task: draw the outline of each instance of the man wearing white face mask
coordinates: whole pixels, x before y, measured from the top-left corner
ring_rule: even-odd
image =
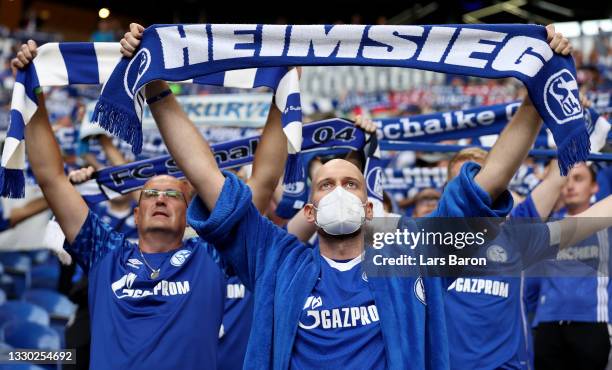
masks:
[[[310,248],[260,215],[252,203],[249,188],[233,175],[219,170],[209,146],[185,114],[176,114],[172,119],[157,122],[159,129],[170,152],[198,193],[188,210],[188,222],[204,240],[212,240],[222,256],[238,274],[241,280],[254,294],[253,324],[245,361],[245,368],[272,369],[303,368],[398,369],[449,368],[441,279],[401,278],[367,278],[361,273],[360,264],[364,246],[363,223],[373,217],[372,203],[367,200],[365,179],[359,169],[348,161],[338,159],[330,161],[321,167],[313,181],[311,201],[304,209],[307,221],[318,224],[319,248]],[[539,115],[527,98],[499,138],[482,168],[474,163],[466,164],[457,178],[449,183],[433,217],[504,217],[511,209],[512,200],[506,186],[526,155],[540,129]],[[567,40],[550,28],[549,33],[550,46],[560,52],[566,50]],[[139,45],[132,34],[127,41],[133,49]]]

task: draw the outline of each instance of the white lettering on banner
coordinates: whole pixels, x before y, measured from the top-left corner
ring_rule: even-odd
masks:
[[[199,126],[217,126],[250,127],[256,128],[264,126],[270,107],[272,94],[266,93],[252,93],[248,94],[213,94],[205,96],[181,96],[177,98],[190,120]],[[87,105],[80,132],[80,139],[103,132],[99,126],[89,121],[95,107],[95,101]],[[154,119],[147,104],[144,109],[143,118],[143,130],[151,129],[157,131]]]
[[[382,121],[374,121],[378,128],[378,135],[380,139],[395,140],[402,138],[407,139],[427,135],[440,134],[457,130],[467,130],[481,126],[489,126],[496,122],[496,112],[492,110],[482,110],[484,111],[468,113],[461,111],[448,112],[441,114],[442,121],[437,118],[430,118],[423,121],[414,120],[415,117],[405,118],[400,118],[395,122],[385,123],[383,127]],[[511,103],[498,112],[499,120],[510,120],[516,111],[520,103]]]
[[[453,28],[433,27],[424,39],[425,26],[381,25],[369,26],[367,33],[364,25],[293,25],[286,46],[285,27],[265,27],[265,31],[255,25],[212,25],[210,35],[213,48],[212,60],[221,60],[229,58],[278,56],[282,45],[288,57],[309,57],[311,49],[315,58],[358,58],[361,47],[361,56],[366,59],[389,60],[406,60],[415,59],[440,63],[441,57],[449,46],[448,54],[442,63],[482,69],[489,65],[497,71],[514,71],[530,77],[534,77],[552,56],[552,52],[545,41],[526,36],[515,36],[504,44],[507,33],[462,27],[456,41],[452,42]],[[206,25],[184,25],[182,37],[178,26],[165,26],[156,28],[161,43],[165,69],[172,69],[207,61],[208,39]],[[259,36],[263,41],[258,50],[254,41]],[[371,46],[370,42],[376,42],[386,46]],[[183,50],[187,51],[187,58],[183,58]],[[246,33],[241,31],[254,31]]]
[[[335,57],[340,58],[356,58],[365,26],[359,25],[341,25],[333,26],[326,32],[324,25],[294,25],[291,31],[291,41],[287,52],[287,56],[294,57],[305,57],[310,53],[311,46],[315,57],[329,57],[337,50]],[[296,38],[300,42],[293,42]]]
[[[218,39],[222,38],[224,42],[213,42],[213,59],[216,60],[250,57],[254,55],[254,50],[246,48],[236,48],[237,45],[253,44],[254,40],[254,34],[250,33],[237,33],[237,31],[254,31],[257,25],[242,25],[218,24],[212,26],[212,34]]]
[[[496,280],[472,278],[457,278],[448,288],[447,290],[454,290],[458,292],[468,293],[483,294],[497,296],[505,298],[508,298],[509,292],[509,283]]]

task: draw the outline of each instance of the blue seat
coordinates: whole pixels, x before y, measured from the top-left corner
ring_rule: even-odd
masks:
[[[62,339],[62,345],[64,344],[65,330],[68,321],[72,318],[76,311],[76,305],[69,300],[66,296],[54,291],[46,289],[32,289],[25,292],[23,296],[24,301],[40,306],[46,310],[50,317],[50,326],[59,334]]]
[[[3,265],[6,272],[11,273],[25,273],[30,271],[31,267],[31,260],[29,256],[25,253],[21,252],[2,252],[0,255],[0,261]]]
[[[58,261],[51,261],[44,264],[33,266],[31,270],[31,288],[41,288],[57,290],[58,286],[59,279],[60,273],[60,267]]]
[[[48,370],[44,368],[36,365],[30,364],[25,364],[21,363],[23,364],[8,364],[0,365],[0,370]]]
[[[40,250],[35,250],[29,251],[27,252],[29,256],[31,259],[32,265],[39,265],[44,264],[49,261],[51,254],[50,250],[46,249],[38,249]]]
[[[7,300],[7,298],[6,293],[2,290],[0,288],[0,306],[4,304]]]
[[[59,335],[51,328],[33,322],[21,321],[12,321],[5,324],[0,330],[0,335],[6,343],[16,348],[38,349],[45,350],[58,350],[61,348]]]
[[[5,292],[7,297],[10,298],[15,298],[16,296],[16,291],[14,279],[9,275],[3,274],[1,275],[0,276],[0,288]]]
[[[31,277],[30,273],[31,267],[31,259],[26,253],[18,252],[4,252],[0,254],[0,261],[4,266],[4,272],[14,278],[14,294],[9,295],[10,298],[20,298],[24,291],[30,287]]]
[[[76,305],[73,303],[64,295],[55,291],[47,289],[30,289],[24,293],[23,298],[24,301],[34,304],[43,308],[48,312],[51,319],[62,319],[68,321],[74,314],[76,310]]]
[[[48,313],[43,308],[28,302],[20,301],[7,301],[4,305],[0,306],[0,325],[12,321],[24,321],[33,322],[47,327],[50,323],[50,318]]]

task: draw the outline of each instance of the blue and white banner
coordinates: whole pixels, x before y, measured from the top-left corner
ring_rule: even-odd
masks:
[[[177,99],[190,120],[197,126],[206,127],[220,126],[225,127],[239,127],[262,128],[265,124],[272,100],[272,93],[246,93],[244,94],[218,94],[200,95],[178,96]],[[86,113],[81,124],[80,133],[80,138],[83,139],[89,136],[101,134],[107,134],[107,132],[99,126],[90,121],[96,104],[92,102],[86,105]],[[146,105],[143,114],[143,131],[151,130],[158,132],[156,125],[148,105]]]
[[[324,65],[372,65],[414,68],[454,74],[494,78],[515,77],[524,83],[534,104],[547,126],[552,131],[557,143],[561,172],[566,173],[573,164],[585,159],[589,151],[589,142],[579,101],[575,68],[572,57],[555,54],[547,43],[547,34],[544,27],[531,25],[450,25],[444,26],[360,25],[271,25],[192,24],[188,25],[154,25],[144,31],[141,46],[134,59],[120,61],[105,87],[96,107],[96,117],[105,128],[133,144],[139,150],[144,85],[157,79],[177,81],[204,78],[230,70],[277,65],[293,66]],[[283,104],[288,108],[280,110],[286,115],[295,109],[294,115],[283,120],[284,130],[295,151],[299,151],[301,126],[299,122],[299,92],[296,88],[288,97],[294,97],[295,102]],[[257,74],[252,74],[253,81],[257,81]]]
[[[122,195],[141,188],[147,180],[156,175],[167,174],[180,178],[184,176],[170,156],[166,155],[146,160],[139,161],[120,166],[105,168],[95,173],[93,179],[77,186],[82,195],[88,203],[95,203]],[[366,135],[349,121],[341,119],[331,119],[311,123],[304,126],[304,141],[303,149],[306,154],[313,153],[327,153],[340,150],[362,150],[366,142]],[[220,168],[227,169],[252,163],[255,151],[259,141],[259,136],[246,138],[212,145],[213,152]],[[288,185],[288,191],[294,190],[293,194],[299,195],[300,191],[305,189],[305,184],[301,185],[296,183]],[[375,170],[375,163],[371,163],[370,167],[373,174]],[[372,189],[376,190],[376,184],[372,182]],[[378,151],[373,149],[372,156],[376,155]]]

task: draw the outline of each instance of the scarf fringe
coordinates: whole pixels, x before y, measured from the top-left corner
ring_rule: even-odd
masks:
[[[558,147],[558,162],[561,175],[565,177],[576,163],[587,161],[590,153],[590,141],[588,132],[582,127],[580,127],[581,132],[573,135],[565,139]]]
[[[304,167],[302,163],[302,157],[299,152],[295,154],[288,154],[285,169],[283,183],[288,184],[294,183],[300,181],[304,176]]]
[[[25,198],[25,176],[23,170],[15,169],[0,168],[0,183],[2,189],[0,195],[4,197],[13,198]]]
[[[96,104],[92,118],[92,122],[96,122],[106,131],[130,144],[132,152],[136,155],[141,153],[143,140],[142,127],[141,123],[137,116],[132,112],[123,109],[119,106],[108,101],[101,96]]]

